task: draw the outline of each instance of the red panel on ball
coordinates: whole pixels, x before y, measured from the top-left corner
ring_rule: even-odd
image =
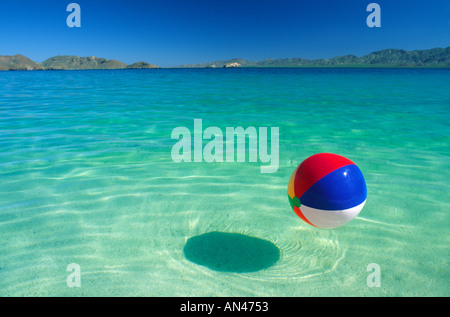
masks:
[[[317,227],[309,221],[303,214],[300,209],[296,206],[295,205],[293,209],[297,216],[301,218],[302,220],[311,225],[315,227]]]
[[[323,177],[339,168],[347,165],[354,164],[351,160],[339,155],[330,153],[320,153],[312,156],[303,161],[298,168],[295,176],[294,183],[295,196],[300,198],[308,189]]]

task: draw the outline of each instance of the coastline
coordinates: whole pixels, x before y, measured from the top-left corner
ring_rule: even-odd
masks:
[[[339,56],[327,59],[312,59],[296,58],[268,59],[257,61],[253,61],[237,58],[212,62],[162,67],[142,61],[130,64],[124,63],[114,59],[99,58],[94,56],[86,57],[81,57],[73,55],[55,56],[38,63],[25,56],[18,54],[12,56],[0,55],[0,71],[18,71],[59,70],[89,70],[148,69],[207,68],[309,68],[424,68],[433,68],[446,69],[450,68],[450,47],[444,48],[435,48],[423,50],[416,50],[408,51],[400,49],[386,49],[369,53],[359,57],[352,55]]]
[[[423,66],[399,65],[350,65],[328,66],[321,66],[315,65],[313,66],[249,66],[235,67],[239,69],[450,69],[450,65]],[[53,72],[76,71],[90,71],[95,70],[110,71],[125,70],[123,71],[138,70],[173,70],[177,69],[181,70],[196,69],[196,70],[201,69],[217,71],[224,68],[195,67],[170,67],[146,68],[110,68],[104,69],[100,68],[82,69],[35,69],[31,70],[23,69],[0,69],[0,72]]]

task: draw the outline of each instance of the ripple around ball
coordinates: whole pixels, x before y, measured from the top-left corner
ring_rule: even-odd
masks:
[[[367,189],[364,177],[358,166],[350,160],[340,155],[329,153],[320,153],[311,156],[304,160],[294,171],[288,183],[288,195],[291,206],[296,214],[304,221],[316,227],[327,229],[339,227],[344,225],[358,215],[364,206],[367,196]]]

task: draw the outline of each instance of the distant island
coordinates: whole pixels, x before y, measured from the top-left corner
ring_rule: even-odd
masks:
[[[159,68],[158,66],[144,62],[139,62],[128,65],[119,61],[106,59],[93,56],[89,57],[67,56],[57,56],[49,58],[41,63],[37,63],[22,55],[18,54],[13,56],[0,56],[0,70],[30,70],[28,71],[37,70],[72,70],[107,69],[142,69]]]
[[[166,68],[222,68],[251,67],[255,68],[268,67],[370,67],[374,68],[403,67],[432,68],[450,68],[450,47],[445,48],[436,48],[425,50],[418,50],[408,51],[400,49],[387,49],[373,52],[363,56],[348,55],[335,57],[328,59],[315,59],[293,58],[273,59],[271,58],[260,61],[251,61],[238,58],[227,60],[196,64],[183,65]],[[76,70],[99,69],[147,69],[160,68],[159,66],[142,61],[128,65],[117,60],[101,58],[93,56],[89,57],[69,56],[58,56],[52,57],[40,63],[35,62],[22,55],[18,54],[13,56],[4,56],[0,55],[0,70],[27,70],[31,71],[38,70]]]
[[[387,49],[378,51],[359,57],[352,55],[341,56],[328,59],[306,59],[300,58],[268,59],[260,61],[250,61],[238,58],[207,63],[185,65],[177,66],[180,68],[217,68],[240,67],[403,67],[450,68],[450,47],[445,48],[437,48],[426,50],[418,50],[408,51],[400,49]]]

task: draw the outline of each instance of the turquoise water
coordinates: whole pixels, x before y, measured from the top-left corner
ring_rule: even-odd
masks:
[[[148,70],[30,72],[0,72],[0,296],[450,296],[449,260],[450,160],[450,70],[400,69],[159,69]],[[363,211],[346,226],[330,230],[317,229],[300,220],[290,208],[286,190],[289,177],[297,165],[307,157],[318,152],[332,152],[348,157],[360,167],[367,181],[368,199]],[[202,119],[203,127],[275,127],[279,128],[279,167],[276,173],[260,173],[261,162],[175,163],[171,156],[173,128],[183,126],[193,131],[194,119]],[[81,287],[68,287],[66,268],[73,262],[81,268]],[[368,287],[370,263],[378,263],[380,270],[380,287]]]

